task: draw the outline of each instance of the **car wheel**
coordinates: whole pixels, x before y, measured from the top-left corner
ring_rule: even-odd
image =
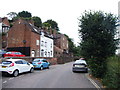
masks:
[[[30,71],[30,73],[33,73],[34,72],[34,68],[31,68]]]
[[[46,68],[49,69],[49,66]]]
[[[19,71],[17,70],[16,69],[13,73],[14,78],[15,77],[19,75]]]
[[[86,73],[88,73],[88,70],[86,70]]]
[[[43,66],[42,67],[41,65],[40,70],[43,70]]]

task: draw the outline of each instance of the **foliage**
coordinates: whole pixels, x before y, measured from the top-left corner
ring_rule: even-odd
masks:
[[[77,48],[74,44],[73,39],[71,39],[68,35],[64,34],[67,38],[68,40],[69,45],[68,43],[69,51],[69,53],[73,53],[74,56],[80,56],[80,47],[78,45]]]
[[[32,17],[32,18],[34,22],[34,25],[38,27],[42,27],[42,22],[40,18],[36,16]]]
[[[106,63],[106,58],[110,56],[115,54],[116,46],[117,42],[114,38],[114,37],[116,33],[116,25],[117,19],[113,14],[109,13],[109,14],[98,11],[94,12],[90,11],[88,12],[86,11],[81,17],[81,19],[79,19],[79,28],[80,26],[79,32],[81,36],[82,40],[80,45],[81,47],[81,55],[88,59],[89,60],[88,62],[92,71],[92,74],[97,77],[103,77],[104,75]]]
[[[51,19],[49,20],[48,20],[42,24],[45,26],[46,24],[48,28],[57,29],[55,30],[59,31],[59,28],[57,22]]]
[[[45,22],[42,24],[43,28],[51,28],[51,25],[49,23]]]
[[[30,12],[26,11],[21,11],[23,12],[19,12],[18,15],[20,17],[27,18],[31,18],[32,16],[32,14]]]
[[[12,20],[15,16],[16,18],[18,14],[15,12],[11,12],[7,14]]]
[[[103,79],[103,84],[108,88],[119,88],[120,90],[120,57],[116,56],[112,57],[111,57],[107,59],[107,70],[104,78]]]

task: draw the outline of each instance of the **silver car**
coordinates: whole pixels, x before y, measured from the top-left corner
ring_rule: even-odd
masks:
[[[72,71],[75,72],[80,71],[78,72],[82,71],[80,72],[86,72],[87,74],[88,70],[87,64],[85,60],[83,60],[79,59],[81,60],[76,60],[73,64]]]

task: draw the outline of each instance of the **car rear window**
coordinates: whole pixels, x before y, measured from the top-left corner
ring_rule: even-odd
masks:
[[[9,61],[3,61],[2,64],[11,64],[13,62]]]
[[[12,52],[8,52],[5,54],[12,54]]]
[[[42,61],[39,59],[35,59],[32,61],[37,62]]]

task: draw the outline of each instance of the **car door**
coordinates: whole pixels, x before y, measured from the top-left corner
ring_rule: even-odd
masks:
[[[16,66],[19,70],[19,74],[20,73],[24,72],[24,66],[22,60],[18,60],[20,61],[15,61],[16,65]]]
[[[29,63],[27,61],[23,60],[22,59],[23,64],[24,72],[30,71],[31,67]]]
[[[48,67],[48,64],[46,60],[43,60],[44,66],[44,67]]]

